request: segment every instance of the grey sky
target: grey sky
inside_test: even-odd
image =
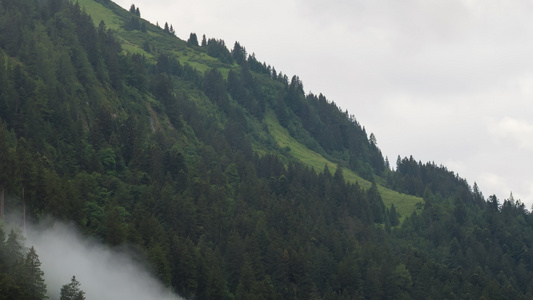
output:
[[[230,49],[237,40],[259,59],[290,76],[298,75],[303,82],[306,92],[321,93],[355,116],[360,123],[376,135],[381,149],[393,164],[398,156],[412,156],[423,162],[432,161],[446,166],[468,180],[471,185],[476,181],[485,196],[496,194],[501,201],[513,193],[515,199],[521,199],[530,209],[533,199],[533,116],[533,5],[530,1],[460,0],[357,0],[353,1],[293,0],[248,1],[240,0],[216,1],[210,0],[185,1],[181,0],[116,0],[119,5],[129,8],[132,3],[139,7],[142,17],[152,22],[172,24],[179,38],[187,39],[191,32],[211,38],[223,39]]]

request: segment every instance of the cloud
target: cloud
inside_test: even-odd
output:
[[[533,150],[533,139],[530,138],[533,136],[533,124],[530,122],[509,117],[506,117],[501,120],[493,125],[490,129],[493,134],[498,138],[502,140],[502,143],[508,143],[511,145],[518,145],[518,147],[528,150]]]
[[[491,187],[491,189],[499,194],[500,201],[502,201],[502,195],[507,199],[510,194],[511,190],[505,178],[497,174],[488,172],[483,172],[479,177],[479,187]],[[487,196],[489,195],[484,195]]]
[[[48,292],[51,299],[59,299],[59,295],[62,285],[69,283],[74,274],[81,284],[81,288],[86,294],[87,299],[113,300],[118,299],[160,299],[167,300],[180,298],[172,293],[155,279],[126,253],[120,253],[105,246],[92,239],[81,237],[74,229],[74,227],[56,222],[43,228],[34,228],[28,229],[26,245],[34,245],[42,264],[41,268],[44,272]]]

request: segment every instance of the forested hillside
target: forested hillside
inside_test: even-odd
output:
[[[520,201],[511,198],[500,201],[494,195],[485,199],[480,190],[444,167],[399,157],[393,171],[382,155],[375,138],[347,112],[322,95],[306,94],[297,75],[290,78],[250,54],[237,41],[230,51],[223,40],[192,34],[186,42],[176,37],[169,23],[161,28],[142,19],[142,8],[123,9],[108,0],[0,0],[0,214],[23,216],[12,220],[22,226],[48,218],[71,222],[85,235],[93,237],[112,247],[127,247],[146,260],[152,273],[165,285],[187,299],[529,299],[533,297],[533,217]],[[42,299],[46,292],[38,262],[38,249],[24,247],[15,230],[8,234],[0,230],[0,299]]]

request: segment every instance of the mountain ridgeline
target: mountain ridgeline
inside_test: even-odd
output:
[[[175,37],[172,25],[156,26],[141,18],[142,8],[123,9],[108,0],[0,0],[0,216],[22,215],[27,222],[36,223],[48,217],[73,223],[84,235],[95,237],[111,247],[126,247],[144,259],[152,274],[171,290],[188,299],[532,299],[533,293],[533,217],[519,200],[483,196],[480,190],[444,167],[399,156],[394,171],[382,155],[373,134],[369,135],[353,116],[322,95],[306,94],[298,76],[289,77],[251,55],[237,41],[230,51],[224,41],[191,34],[187,42]],[[47,294],[41,276],[28,277],[29,264],[38,260],[38,249],[22,247],[14,230],[9,235],[0,229],[0,292],[0,299],[37,299]]]

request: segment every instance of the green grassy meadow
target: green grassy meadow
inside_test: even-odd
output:
[[[93,0],[77,0],[81,8],[91,12],[90,14],[96,27],[99,26],[100,22],[103,21],[108,29],[116,30],[120,29],[123,24],[122,20],[108,8],[101,4]]]

